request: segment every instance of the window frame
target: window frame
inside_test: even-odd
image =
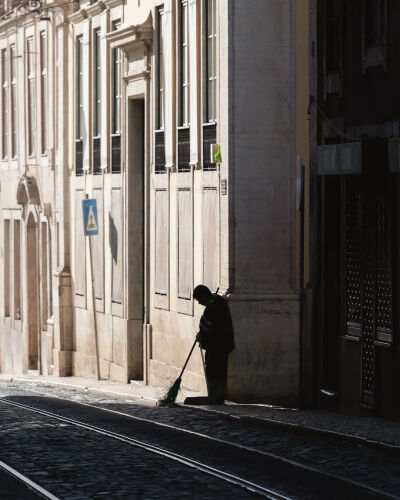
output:
[[[112,51],[112,61],[111,65],[112,67],[111,76],[112,80],[111,89],[112,104],[111,117],[111,135],[121,135],[121,115],[122,93],[121,77],[122,75],[122,51],[118,48],[114,48]],[[121,26],[121,19],[117,19],[112,22],[112,31],[118,30]]]
[[[10,96],[11,126],[11,159],[13,160],[17,159],[18,153],[18,141],[17,118],[18,114],[17,111],[18,107],[17,102],[18,97],[17,88],[17,65],[16,63],[17,59],[16,42],[10,44],[9,53],[10,51]]]
[[[111,82],[110,88],[111,96],[110,102],[111,102],[109,123],[110,125],[111,152],[111,173],[118,174],[122,171],[121,145],[122,133],[122,84],[121,86],[123,56],[121,48],[113,48],[111,51],[111,70],[110,74]],[[111,26],[112,31],[116,31],[121,27],[122,23],[121,19],[117,18],[112,21]]]
[[[93,29],[93,138],[101,138],[101,94],[102,90],[101,85],[101,27],[97,27]]]
[[[9,137],[8,128],[9,102],[8,95],[9,91],[9,87],[8,83],[9,75],[7,48],[2,48],[0,52],[1,62],[1,83],[2,105],[2,160],[7,162],[9,155]]]
[[[26,74],[27,96],[27,105],[28,111],[27,115],[28,123],[27,129],[28,137],[27,145],[28,143],[28,157],[31,158],[35,156],[35,150],[36,140],[35,127],[36,105],[36,84],[35,61],[35,54],[34,37],[33,34],[26,37]]]
[[[40,72],[41,112],[41,152],[42,156],[46,156],[48,147],[48,51],[47,34],[46,30],[42,30],[39,32],[40,48]]]
[[[180,0],[179,7],[178,42],[179,65],[178,70],[178,127],[190,127],[190,87],[189,52],[189,11],[188,0]]]
[[[80,155],[83,155],[83,132],[84,126],[83,119],[84,115],[83,110],[83,82],[84,78],[83,71],[83,34],[81,33],[75,36],[75,94],[76,98],[75,107],[75,130],[74,134],[75,152],[74,158],[75,164],[75,175],[83,175],[84,172],[83,167],[83,157],[82,158],[78,170],[77,159],[77,150],[79,146],[81,148]]]
[[[204,0],[204,38],[205,42],[204,51],[204,72],[205,76],[204,83],[204,124],[215,124],[217,121],[217,83],[218,79],[217,72],[217,7],[216,0]],[[211,72],[210,69],[210,57],[211,59]],[[210,27],[210,16],[211,18],[211,30]],[[211,102],[211,113],[210,110],[210,98]]]
[[[364,75],[368,68],[377,67],[382,67],[385,72],[387,68],[388,32],[388,4],[387,0],[382,0],[383,18],[384,24],[382,32],[382,37],[379,43],[373,44],[368,44],[368,32],[367,34],[368,24],[367,20],[368,14],[367,10],[368,6],[368,0],[363,0],[362,7],[362,67]]]
[[[163,27],[164,5],[157,7],[157,55],[156,66],[157,70],[156,77],[157,81],[156,86],[157,97],[156,98],[157,105],[156,114],[157,112],[156,121],[156,131],[163,131],[165,119],[164,112],[165,81],[164,62],[164,36]]]

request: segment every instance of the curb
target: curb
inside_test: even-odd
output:
[[[249,423],[254,423],[292,432],[314,434],[327,438],[334,439],[341,439],[350,442],[357,443],[398,454],[400,451],[400,446],[382,441],[374,440],[353,434],[349,434],[296,423],[284,421],[266,417],[254,416],[247,414],[242,415],[234,414],[222,409],[208,406],[188,405],[178,402],[176,405],[183,408],[188,408],[195,410],[217,415],[228,420],[238,420]],[[76,384],[52,381],[13,377],[7,377],[1,376],[0,381],[9,382],[16,382],[28,384],[33,383],[37,383],[41,385],[60,386],[78,391],[112,396],[119,399],[124,398],[130,399],[144,403],[150,406],[155,406],[159,398],[155,398],[138,394],[126,394],[115,391]],[[227,404],[224,408],[230,407]]]
[[[191,405],[184,405],[179,403],[178,405],[201,411],[206,411],[213,413],[230,420],[239,420],[250,423],[255,423],[293,432],[300,433],[316,434],[326,438],[335,439],[341,439],[350,442],[361,444],[378,449],[382,449],[396,454],[400,453],[400,445],[393,444],[382,441],[374,440],[361,436],[334,431],[313,426],[310,426],[264,417],[248,415],[239,415],[230,413],[221,409]]]
[[[145,396],[138,394],[121,393],[121,392],[104,389],[82,385],[76,384],[52,381],[44,380],[33,379],[13,377],[6,378],[4,377],[0,377],[0,381],[8,382],[12,383],[13,382],[24,383],[28,384],[33,383],[39,384],[45,386],[61,386],[73,390],[84,392],[99,394],[109,395],[119,399],[123,398],[135,400],[151,402],[155,406],[158,399],[153,397]]]

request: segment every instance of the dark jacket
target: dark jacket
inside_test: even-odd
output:
[[[234,335],[231,316],[227,302],[224,298],[217,294],[213,294],[213,300],[206,306],[200,321],[199,337],[201,347],[207,351],[228,353],[234,350],[235,346],[234,341]]]

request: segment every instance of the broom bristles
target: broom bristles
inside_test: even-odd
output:
[[[164,404],[171,403],[175,402],[177,396],[180,388],[181,383],[181,379],[180,376],[168,390],[165,395],[163,399],[159,400],[159,403]]]

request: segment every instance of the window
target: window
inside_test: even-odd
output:
[[[112,172],[121,172],[121,61],[121,49],[113,49],[112,52],[112,133],[111,142],[112,156],[111,160],[112,168]],[[113,30],[117,30],[121,25],[121,20],[115,20],[112,24]]]
[[[93,134],[95,137],[99,137],[101,132],[101,51],[101,33],[99,28],[94,30],[93,42],[94,48],[94,85],[93,92],[94,100],[93,104],[94,118]]]
[[[93,169],[94,173],[100,173],[101,169],[101,141],[100,137],[101,133],[101,32],[100,28],[96,28],[93,32]]]
[[[10,47],[10,72],[11,94],[11,156],[14,160],[17,155],[17,83],[16,79],[17,75],[17,63],[16,47],[14,43]]]
[[[14,319],[19,320],[21,319],[21,263],[20,254],[21,250],[20,247],[21,225],[19,220],[15,220],[14,223],[14,246],[13,244],[14,272],[13,280],[14,286]]]
[[[157,71],[156,75],[157,81],[157,96],[156,125],[157,129],[155,133],[155,173],[162,173],[166,172],[165,163],[165,146],[164,123],[164,45],[163,22],[164,11],[162,6],[157,11],[157,58],[156,65]]]
[[[7,50],[2,48],[1,53],[1,61],[2,95],[2,105],[3,109],[2,116],[2,159],[8,159],[8,73]]]
[[[367,47],[371,47],[383,45],[385,43],[386,29],[386,15],[385,0],[367,0],[366,5],[365,25],[366,35],[365,33]]]
[[[327,2],[327,15],[326,38],[326,71],[334,73],[340,71],[342,42],[341,25],[341,0],[331,0]]]
[[[217,39],[216,30],[216,0],[204,0],[205,13],[204,14],[205,33],[204,62],[205,73],[204,92],[204,115],[203,138],[203,170],[216,170],[216,164],[211,157],[212,145],[216,143],[216,111],[217,107],[216,102],[217,77],[216,54],[216,43]]]
[[[10,254],[10,243],[11,245],[10,237],[10,219],[4,219],[4,273],[4,316],[9,318],[10,314]]]
[[[164,11],[161,7],[158,11],[158,20],[157,24],[158,30],[158,34],[157,38],[158,44],[158,53],[157,76],[157,88],[158,92],[157,101],[157,130],[164,130],[164,67],[163,40],[163,15]]]
[[[83,175],[83,36],[79,35],[76,39],[76,97],[76,122],[75,145],[75,163],[76,175]]]
[[[27,37],[27,42],[26,46],[27,50],[27,83],[28,105],[28,156],[32,156],[34,154],[35,146],[35,119],[36,115],[35,82],[35,58],[33,36]]]
[[[40,73],[41,85],[40,89],[41,95],[41,154],[44,155],[47,153],[47,145],[48,123],[48,99],[47,76],[47,56],[48,58],[47,49],[47,45],[46,32],[41,30],[40,35]]]
[[[178,171],[190,171],[190,141],[189,118],[190,114],[189,109],[189,61],[188,28],[188,4],[187,0],[180,0],[179,19],[179,34],[178,38],[179,42],[179,81],[178,94],[179,118],[178,123],[180,127],[178,130]]]
[[[206,5],[205,16],[206,41],[205,54],[206,78],[205,87],[205,123],[216,122],[216,87],[217,83],[216,62],[216,0],[205,0],[205,7]]]
[[[179,39],[180,67],[180,73],[179,78],[180,82],[179,91],[179,126],[189,126],[189,58],[188,35],[188,5],[187,0],[182,0],[180,11]]]
[[[363,5],[363,67],[364,73],[367,68],[381,66],[386,69],[387,49],[387,4],[386,0],[364,0]]]

